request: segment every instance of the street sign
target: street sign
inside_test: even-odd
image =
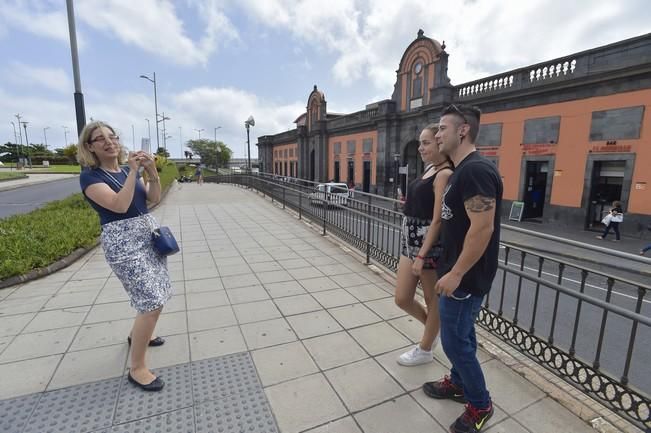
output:
[[[400,174],[408,174],[408,163],[407,165],[399,167],[398,172]]]

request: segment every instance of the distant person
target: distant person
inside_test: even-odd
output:
[[[195,170],[195,177],[198,184],[201,185],[203,184],[203,177],[202,170],[201,166],[198,165]]]
[[[494,410],[483,372],[476,355],[477,346],[475,323],[485,295],[490,291],[498,266],[501,205],[503,190],[501,177],[494,164],[477,152],[474,143],[479,131],[480,111],[475,107],[449,105],[442,114],[436,139],[440,152],[451,159],[455,168],[443,195],[441,233],[442,254],[438,264],[439,279],[436,284],[436,291],[440,294],[439,307],[441,327],[440,336],[443,349],[452,365],[450,375],[437,381],[424,383],[423,388],[425,394],[433,398],[446,399],[466,403],[465,410],[450,427],[452,433],[478,433],[483,429]]]
[[[650,250],[651,250],[651,244],[649,244],[643,248],[639,253],[641,255],[645,255],[645,253]],[[647,226],[647,230],[651,231],[651,224],[650,222]]]
[[[609,213],[602,221],[606,224],[604,231],[601,236],[597,236],[598,239],[605,239],[609,232],[612,227],[616,237],[615,241],[620,241],[620,236],[619,225],[623,220],[624,213],[623,215],[622,205],[621,201],[615,201],[612,203],[612,207]]]
[[[128,375],[128,381],[146,391],[160,391],[164,386],[163,380],[152,373],[146,365],[146,351],[148,346],[159,346],[165,342],[161,337],[151,338],[163,307],[172,295],[171,285],[166,258],[154,250],[152,240],[152,230],[159,225],[147,209],[147,202],[159,203],[161,195],[161,186],[153,155],[143,151],[131,152],[125,157],[123,148],[113,128],[104,122],[95,121],[86,125],[81,133],[78,145],[78,161],[84,168],[80,176],[80,183],[83,194],[99,215],[101,227],[101,242],[107,262],[124,287],[137,314],[128,341],[131,346],[131,365]],[[145,182],[138,172],[142,167],[149,179]],[[121,167],[125,159],[128,165]]]
[[[418,150],[423,161],[427,166],[422,176],[415,179],[408,186],[402,225],[401,244],[394,303],[424,325],[424,332],[418,344],[398,357],[397,363],[406,366],[413,366],[433,362],[433,349],[438,343],[439,323],[438,298],[434,291],[437,278],[437,264],[441,250],[438,242],[441,220],[442,198],[444,189],[452,172],[452,163],[448,158],[440,154],[434,138],[438,128],[436,124],[430,124],[424,128],[420,135],[420,142]],[[416,287],[420,280],[425,300],[425,306],[415,299]]]

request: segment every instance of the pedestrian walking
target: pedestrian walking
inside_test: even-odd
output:
[[[152,232],[159,225],[148,211],[147,202],[156,203],[160,201],[161,187],[153,156],[143,151],[125,153],[114,128],[102,122],[96,121],[85,126],[80,135],[78,146],[78,160],[84,168],[80,176],[80,186],[85,197],[99,215],[101,227],[101,242],[107,262],[124,287],[137,314],[128,341],[131,346],[131,365],[127,380],[146,391],[160,391],[164,386],[163,380],[152,373],[146,365],[146,351],[148,346],[159,346],[165,342],[161,337],[152,338],[153,332],[163,307],[172,295],[170,279],[167,268],[166,257],[160,255],[153,249]],[[141,176],[138,169],[143,169],[147,176],[147,182]],[[127,167],[121,166],[126,159]]]
[[[441,250],[438,242],[441,220],[441,211],[443,191],[452,172],[452,163],[448,158],[440,154],[434,138],[439,126],[435,124],[430,124],[424,128],[420,135],[419,153],[426,166],[424,173],[409,184],[403,214],[401,245],[401,255],[399,261],[395,294],[395,303],[406,312],[424,324],[424,330],[421,340],[413,348],[399,356],[397,362],[404,366],[412,366],[432,362],[433,358],[432,350],[438,343],[439,324],[438,299],[434,292],[437,276],[436,269]],[[425,300],[425,306],[415,298],[416,288],[420,280]]]
[[[441,325],[440,337],[443,349],[452,365],[450,375],[436,381],[423,384],[424,393],[433,398],[465,402],[465,410],[450,427],[452,433],[478,433],[483,429],[494,411],[483,373],[476,355],[477,343],[474,324],[480,310],[483,298],[490,290],[498,265],[500,225],[499,221],[503,187],[500,175],[495,165],[476,151],[474,142],[479,131],[480,111],[476,107],[450,105],[442,113],[436,138],[441,153],[451,158],[455,168],[443,195],[441,233],[442,255],[438,266],[439,278],[435,288],[440,295],[439,306]]]
[[[203,184],[203,180],[202,167],[199,165],[198,165],[195,170],[195,177],[198,184],[201,185]]]

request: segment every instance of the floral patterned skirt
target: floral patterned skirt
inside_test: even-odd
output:
[[[401,244],[401,255],[405,256],[412,260],[414,260],[418,254],[431,224],[431,220],[425,220],[404,215],[402,223]],[[436,269],[438,260],[441,254],[441,249],[440,245],[434,245],[425,256],[423,267],[425,269]]]
[[[158,254],[153,248],[151,237],[153,228],[159,227],[153,216],[148,213],[140,216],[111,222],[102,226],[101,241],[107,262],[125,289],[130,299],[131,305],[140,313],[150,312],[161,308],[172,296],[171,284],[167,266],[167,258]]]

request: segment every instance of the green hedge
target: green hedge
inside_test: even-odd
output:
[[[70,254],[78,248],[94,245],[100,233],[99,219],[96,213],[85,200],[82,194],[78,193],[63,200],[51,202],[41,208],[26,214],[16,215],[0,220],[0,280],[26,273],[34,269],[45,267]],[[176,167],[172,163],[164,168],[160,175],[162,187],[164,191],[178,175]]]

